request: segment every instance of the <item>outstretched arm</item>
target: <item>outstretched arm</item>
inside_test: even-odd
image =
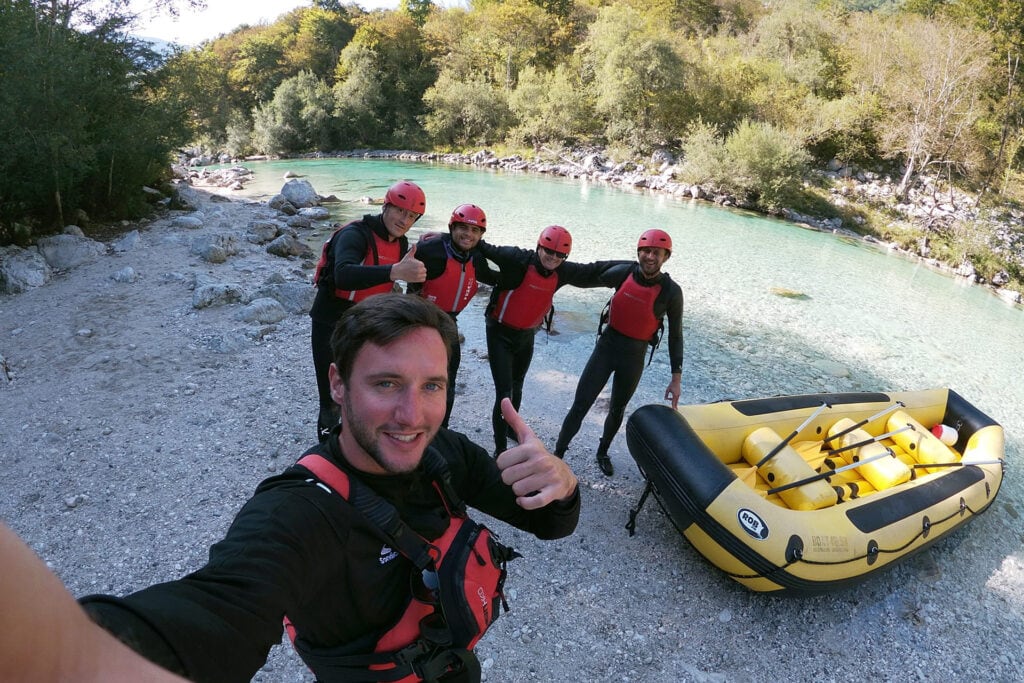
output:
[[[0,641],[0,681],[75,682],[89,683],[149,681],[156,683],[181,683],[185,681],[141,657],[89,619],[60,581],[12,530],[0,522],[0,612],[7,627]]]

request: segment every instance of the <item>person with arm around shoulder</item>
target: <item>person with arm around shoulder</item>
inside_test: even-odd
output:
[[[457,317],[477,292],[480,282],[491,285],[495,284],[494,275],[487,262],[477,248],[487,228],[487,219],[484,210],[475,204],[462,204],[454,209],[449,221],[449,233],[428,239],[424,235],[416,245],[416,258],[424,263],[426,270],[426,279],[421,283],[410,285],[409,291],[433,302],[450,315],[457,325]],[[448,427],[453,407],[458,370],[461,363],[461,343],[453,347],[449,366],[447,408],[442,426]]]
[[[657,346],[667,316],[671,377],[664,396],[676,409],[680,397],[683,354],[682,318],[683,310],[683,297],[681,289],[662,268],[673,252],[671,237],[664,230],[652,229],[641,234],[637,244],[637,261],[622,269],[619,282],[607,308],[607,321],[602,317],[602,330],[579,380],[572,405],[562,424],[555,446],[555,455],[563,457],[587,414],[610,377],[612,381],[611,398],[596,456],[599,467],[606,476],[612,476],[615,470],[609,455],[610,445],[623,421],[627,404],[638,386],[649,346]]]
[[[515,437],[502,418],[501,402],[507,397],[518,411],[521,405],[523,386],[532,360],[535,335],[552,309],[554,295],[562,286],[589,287],[613,286],[607,274],[627,261],[598,261],[580,264],[568,261],[572,246],[572,236],[564,226],[550,225],[541,231],[534,250],[508,246],[496,247],[481,241],[480,249],[486,258],[496,263],[501,271],[491,295],[485,315],[488,358],[495,389],[495,398],[492,410],[492,425],[496,455],[504,451],[510,437]]]
[[[341,417],[327,440],[312,447],[290,469],[261,483],[236,517],[223,540],[211,547],[207,565],[186,576],[123,596],[89,595],[80,601],[95,621],[151,660],[191,680],[224,683],[249,680],[262,666],[285,626],[295,648],[320,683],[359,680],[475,682],[481,673],[472,648],[500,612],[506,562],[517,556],[468,516],[467,505],[545,540],[571,535],[578,521],[580,500],[577,482],[568,466],[549,452],[506,400],[503,409],[521,444],[495,459],[465,436],[440,427],[445,411],[448,358],[457,333],[450,317],[433,303],[406,294],[384,294],[354,305],[342,317],[331,340],[330,390]],[[466,587],[471,572],[482,573],[489,582],[482,603]],[[457,617],[466,610],[478,619]]]
[[[426,274],[422,262],[415,259],[415,247],[410,248],[406,234],[426,210],[425,194],[417,184],[405,180],[394,183],[386,192],[382,209],[379,215],[367,214],[338,228],[324,244],[314,277],[317,292],[309,314],[311,318],[311,347],[318,392],[317,435],[323,440],[338,420],[330,395],[328,369],[331,362],[330,339],[335,325],[343,313],[354,304],[375,294],[391,292],[397,280],[414,283],[424,281]]]

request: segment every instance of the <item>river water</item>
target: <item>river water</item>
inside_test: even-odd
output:
[[[419,183],[427,193],[427,212],[411,233],[412,238],[428,230],[445,230],[451,210],[460,203],[477,203],[488,213],[487,241],[531,247],[541,228],[557,222],[573,232],[573,260],[634,258],[636,239],[643,230],[656,226],[671,233],[675,250],[665,269],[682,285],[686,303],[684,321],[686,352],[683,377],[683,403],[806,392],[862,390],[909,390],[938,386],[951,386],[1006,427],[1010,460],[1019,452],[1024,425],[1024,382],[1020,382],[1020,353],[1024,345],[1024,309],[1008,304],[986,290],[870,244],[749,213],[724,209],[706,203],[560,178],[412,162],[329,159],[247,163],[256,175],[242,194],[263,199],[280,191],[286,170],[306,178],[321,195],[335,195],[342,201],[331,205],[333,220],[344,221],[378,210],[359,201],[364,197],[381,198],[389,184],[402,177]],[[606,290],[563,289],[556,297],[557,334],[538,343],[538,354],[556,353],[565,368],[567,385],[579,373],[592,346],[598,313],[610,294]],[[631,406],[661,401],[667,379],[667,352],[659,350]]]

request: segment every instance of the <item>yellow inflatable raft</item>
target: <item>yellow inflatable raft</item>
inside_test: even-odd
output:
[[[810,394],[685,406],[647,405],[633,412],[627,424],[627,442],[649,488],[674,523],[696,550],[735,580],[754,591],[810,594],[826,592],[854,584],[939,540],[991,506],[998,492],[1004,472],[1004,436],[1001,426],[950,389],[909,392]],[[639,507],[632,512],[629,528],[633,532]]]

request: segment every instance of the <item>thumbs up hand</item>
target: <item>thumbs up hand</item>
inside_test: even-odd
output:
[[[419,283],[426,281],[426,267],[423,262],[415,258],[416,245],[412,244],[403,258],[397,263],[391,266],[390,280],[402,280],[406,282]]]
[[[521,507],[528,510],[541,508],[556,500],[564,500],[572,496],[578,485],[577,479],[563,460],[549,453],[543,444],[517,412],[509,399],[505,398],[501,402],[502,414],[506,422],[516,433],[519,445],[500,453],[496,461],[504,482],[511,486],[517,497],[515,502]]]

